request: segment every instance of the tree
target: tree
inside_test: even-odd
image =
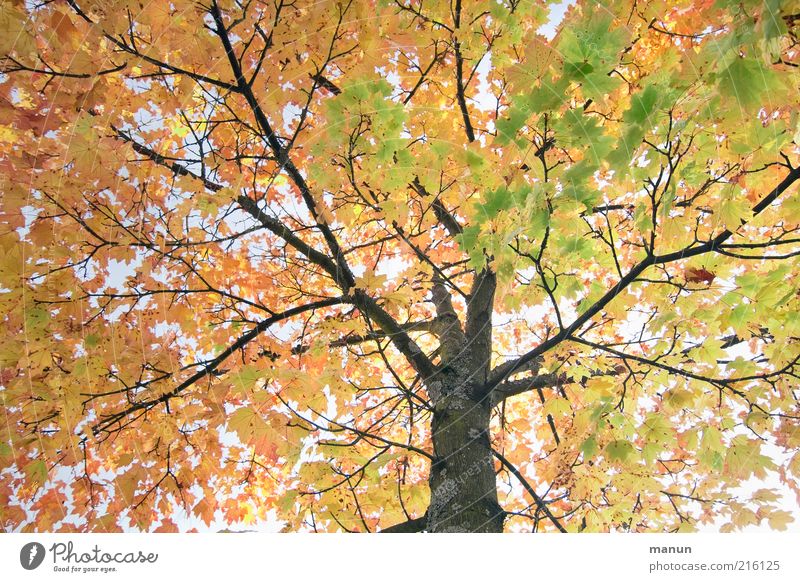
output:
[[[289,530],[400,531],[688,531],[717,520],[728,530],[764,522],[783,530],[790,519],[775,488],[739,487],[774,475],[800,495],[798,262],[800,234],[797,5],[795,1],[583,2],[568,8],[556,32],[546,24],[558,15],[543,1],[261,0],[10,2],[3,3],[0,150],[2,170],[2,396],[4,408],[0,513],[5,530],[175,530],[184,514],[212,523],[251,523],[275,512]]]

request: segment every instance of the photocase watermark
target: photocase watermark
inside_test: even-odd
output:
[[[88,550],[77,549],[72,541],[53,543],[47,551],[42,544],[37,542],[31,542],[24,545],[20,551],[20,565],[27,570],[33,570],[42,565],[47,555],[51,555],[53,571],[60,572],[85,573],[109,573],[118,571],[117,565],[128,564],[154,564],[160,556],[156,553],[146,553],[140,550],[132,551],[105,551],[96,544]]]
[[[33,570],[39,567],[42,563],[46,554],[44,546],[37,542],[30,542],[23,546],[20,552],[20,563],[25,570]]]

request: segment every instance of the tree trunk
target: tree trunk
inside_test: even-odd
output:
[[[429,476],[431,499],[427,514],[427,530],[431,532],[502,532],[505,513],[498,504],[495,471],[489,431],[491,403],[484,390],[489,368],[491,348],[491,310],[495,287],[495,275],[486,268],[476,277],[468,302],[469,309],[465,333],[453,307],[449,293],[441,280],[435,277],[432,298],[437,310],[437,332],[440,342],[441,368],[426,383],[433,406],[432,433],[434,457]]]
[[[429,478],[431,498],[428,514],[428,532],[503,532],[504,513],[498,503],[493,456],[491,450],[489,433],[490,408],[486,398],[481,402],[463,389],[453,391],[443,397],[435,407],[432,425],[432,436],[436,460],[432,465]]]

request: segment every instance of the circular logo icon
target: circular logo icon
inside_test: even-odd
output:
[[[23,568],[27,570],[33,570],[40,566],[44,559],[46,552],[44,546],[37,542],[30,542],[23,546],[20,552],[20,562]]]

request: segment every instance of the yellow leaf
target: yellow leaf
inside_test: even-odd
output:
[[[794,518],[790,512],[782,510],[778,510],[769,514],[768,521],[770,527],[775,530],[784,531],[788,529],[788,524],[793,522]]]
[[[372,290],[378,290],[382,288],[387,279],[386,275],[377,274],[373,271],[368,271],[364,273],[364,275],[355,277],[355,288],[362,289],[367,291]]]

